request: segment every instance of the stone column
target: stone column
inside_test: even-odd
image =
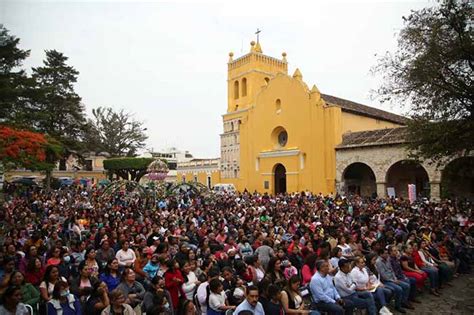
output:
[[[382,198],[386,197],[386,182],[376,182],[377,192],[377,197]]]
[[[430,199],[434,201],[439,201],[440,199],[440,181],[431,181],[430,184]]]

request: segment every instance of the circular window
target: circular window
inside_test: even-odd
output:
[[[286,145],[288,139],[288,135],[286,131],[285,130],[281,131],[278,135],[278,142],[282,147]]]

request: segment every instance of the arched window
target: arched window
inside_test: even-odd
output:
[[[248,79],[244,78],[242,80],[242,97],[248,96],[247,95],[247,80]]]
[[[231,125],[230,131],[234,131],[234,124],[232,121],[231,123],[230,127]]]
[[[239,81],[235,81],[234,84],[234,99],[238,99],[239,97]]]
[[[275,103],[275,105],[277,113],[280,111],[281,111],[281,100],[279,99],[277,99]]]

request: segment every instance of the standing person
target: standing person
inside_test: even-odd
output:
[[[165,287],[169,292],[171,296],[172,300],[172,305],[174,310],[177,311],[179,306],[179,299],[182,295],[183,298],[185,295],[182,289],[182,284],[184,283],[184,279],[179,268],[179,266],[176,260],[171,260],[167,262],[168,268],[164,275],[165,281]]]
[[[135,311],[133,309],[130,305],[126,304],[126,299],[124,294],[121,290],[117,289],[116,289],[111,292],[109,296],[110,300],[110,305],[105,308],[102,312],[101,315],[114,315],[118,314],[125,315],[136,315]]]
[[[391,295],[391,291],[383,287],[379,280],[372,274],[372,280],[369,274],[369,270],[366,266],[365,259],[362,257],[358,257],[355,262],[356,266],[352,269],[351,274],[352,278],[356,285],[356,290],[363,292],[367,292],[374,291],[371,293],[376,301],[379,303],[380,307],[379,314],[390,315],[393,313],[388,309],[386,295],[389,296]]]
[[[74,295],[70,294],[69,289],[67,282],[60,281],[55,284],[52,296],[50,300],[47,305],[47,315],[82,315],[80,300],[76,299]]]
[[[370,293],[363,291],[358,291],[357,286],[351,275],[351,262],[346,259],[341,259],[338,264],[340,269],[334,278],[334,284],[339,294],[346,303],[353,303],[356,308],[361,309],[367,309],[369,315],[376,315],[377,312],[374,299]]]
[[[380,275],[383,284],[389,288],[394,292],[395,296],[395,308],[398,312],[402,313],[406,313],[406,310],[403,308],[414,309],[412,305],[408,301],[410,289],[410,286],[404,282],[400,281],[396,278],[395,274],[389,260],[388,250],[385,248],[379,250],[379,256],[376,261],[376,268]]]
[[[316,305],[317,309],[328,313],[332,315],[342,315],[344,314],[349,315],[353,314],[354,305],[350,301],[346,301],[341,298],[334,285],[331,278],[328,276],[329,270],[329,264],[325,261],[318,261],[316,264],[318,272],[314,274],[310,282],[310,289],[314,302]]]
[[[225,293],[223,289],[223,286],[219,279],[212,279],[209,284],[210,293],[208,298],[208,302],[207,315],[223,315],[227,310],[231,310],[235,309],[235,306],[229,306],[226,297]]]
[[[20,287],[14,286],[9,286],[5,291],[2,297],[3,302],[0,306],[0,314],[5,315],[31,315],[25,304],[21,303],[22,296]]]
[[[246,311],[250,312],[250,314],[257,315],[265,315],[265,313],[262,304],[258,301],[259,299],[259,292],[258,288],[254,285],[252,285],[247,288],[246,297],[246,299],[241,303],[240,303],[234,311],[234,314],[238,315]]]

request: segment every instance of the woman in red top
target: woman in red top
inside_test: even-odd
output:
[[[28,262],[26,266],[25,275],[25,281],[35,286],[39,286],[43,279],[45,270],[44,266],[42,264],[40,259],[35,257],[32,257]]]
[[[181,273],[179,269],[179,265],[176,260],[171,260],[167,262],[168,268],[164,275],[165,281],[165,288],[169,291],[174,309],[177,311],[179,306],[179,300],[180,296],[185,297],[185,295],[182,289],[182,285],[184,282],[184,278]]]
[[[436,296],[439,296],[439,275],[438,270],[437,268],[433,266],[429,266],[424,263],[420,255],[418,250],[419,248],[417,243],[413,241],[412,246],[413,250],[412,254],[413,260],[416,266],[423,271],[428,274],[428,276],[430,280],[430,293]]]
[[[308,284],[311,280],[312,277],[315,273],[317,271],[316,266],[317,255],[314,253],[312,253],[307,256],[305,260],[305,264],[303,265],[301,273],[302,275],[302,284],[304,285]]]

